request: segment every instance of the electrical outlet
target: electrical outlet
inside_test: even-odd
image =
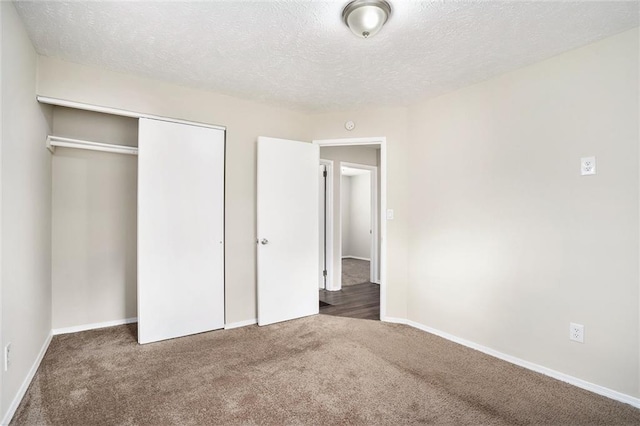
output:
[[[595,157],[584,157],[582,158],[581,159],[581,175],[595,175],[596,173],[596,161]]]
[[[10,366],[10,357],[11,347],[11,343],[9,343],[5,346],[4,355],[4,371],[7,372]]]
[[[569,337],[571,341],[572,340],[580,343],[584,343],[584,325],[574,323],[570,323],[570,333]]]

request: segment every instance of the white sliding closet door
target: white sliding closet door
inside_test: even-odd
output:
[[[224,320],[224,130],[149,119],[139,119],[138,206],[138,343],[147,343],[223,328]]]

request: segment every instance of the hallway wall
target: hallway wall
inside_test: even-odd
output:
[[[342,208],[348,211],[342,215],[344,220],[345,215],[348,216],[349,228],[345,230],[343,225],[342,239],[348,241],[346,251],[343,247],[342,257],[352,257],[371,260],[371,242],[372,236],[371,213],[371,173],[352,176],[343,176],[342,182],[348,182],[348,188],[343,188],[344,192],[348,192],[344,198],[349,200],[348,207],[343,204]]]

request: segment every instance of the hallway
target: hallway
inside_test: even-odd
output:
[[[355,259],[342,259],[342,289],[338,291],[319,290],[320,310],[320,314],[363,319],[380,320],[380,285],[369,282],[369,262]]]
[[[332,292],[324,290],[320,290],[320,301],[329,304],[324,306],[320,305],[320,314],[365,319],[380,320],[380,309],[379,305],[380,297],[380,285],[369,283],[364,283],[346,287],[339,291]]]

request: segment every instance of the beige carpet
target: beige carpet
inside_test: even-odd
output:
[[[430,424],[444,425],[515,424],[557,425],[607,425],[640,424],[640,410],[590,393],[406,326],[362,320],[318,315],[262,328],[255,326],[209,333],[141,346],[135,340],[136,326],[122,326],[55,337],[32,384],[11,424],[40,425],[184,425],[287,424],[330,425],[334,424],[373,425]]]
[[[371,282],[370,281],[370,261],[348,258],[342,259],[342,287]]]

